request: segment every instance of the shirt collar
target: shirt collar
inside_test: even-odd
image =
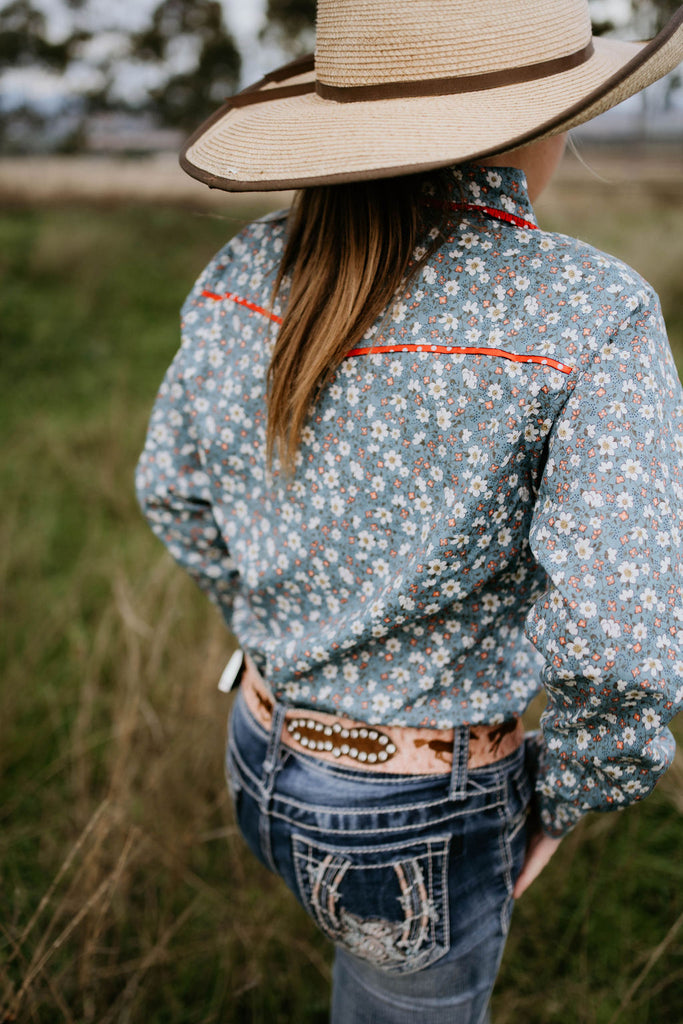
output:
[[[455,204],[463,204],[467,207],[482,207],[491,211],[497,210],[507,215],[537,226],[537,221],[528,194],[526,176],[522,170],[512,167],[487,167],[474,164],[463,164],[452,168],[453,179],[449,186],[449,200]]]

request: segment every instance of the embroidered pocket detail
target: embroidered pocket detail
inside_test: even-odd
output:
[[[422,969],[443,956],[449,947],[448,884],[448,857],[449,837],[411,842],[397,846],[355,849],[328,847],[296,835],[291,839],[299,896],[308,911],[326,936],[355,956],[391,973],[406,973]]]

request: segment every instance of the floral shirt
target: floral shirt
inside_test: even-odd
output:
[[[214,601],[281,701],[299,707],[336,712],[372,723],[436,727],[500,721],[521,714],[542,685],[547,692],[538,791],[544,829],[561,836],[588,810],[619,808],[646,795],[672,760],[675,743],[666,725],[683,700],[681,525],[683,502],[683,400],[656,294],[634,270],[583,242],[538,230],[521,171],[467,166],[453,169],[453,203],[447,238],[341,366],[321,395],[304,430],[293,481],[265,465],[266,373],[287,287],[271,311],[270,298],[287,228],[285,213],[249,225],[214,258],[193,288],[182,313],[183,342],[159,392],[137,474],[138,497],[153,530]]]

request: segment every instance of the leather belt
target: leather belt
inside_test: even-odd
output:
[[[419,775],[448,773],[452,767],[455,730],[389,726],[376,726],[324,712],[291,708],[286,711],[282,742],[295,751],[337,764],[356,769],[389,773]],[[493,764],[517,750],[524,740],[524,728],[521,718],[513,718],[496,725],[469,725],[468,769],[473,769]],[[268,732],[272,723],[273,700],[262,678],[247,658],[240,685],[245,701],[254,718]]]

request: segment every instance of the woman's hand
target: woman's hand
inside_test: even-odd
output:
[[[538,876],[550,860],[560,844],[562,838],[555,838],[544,835],[541,831],[537,831],[532,836],[529,842],[523,867],[514,887],[513,895],[515,899],[519,898],[529,886]]]

